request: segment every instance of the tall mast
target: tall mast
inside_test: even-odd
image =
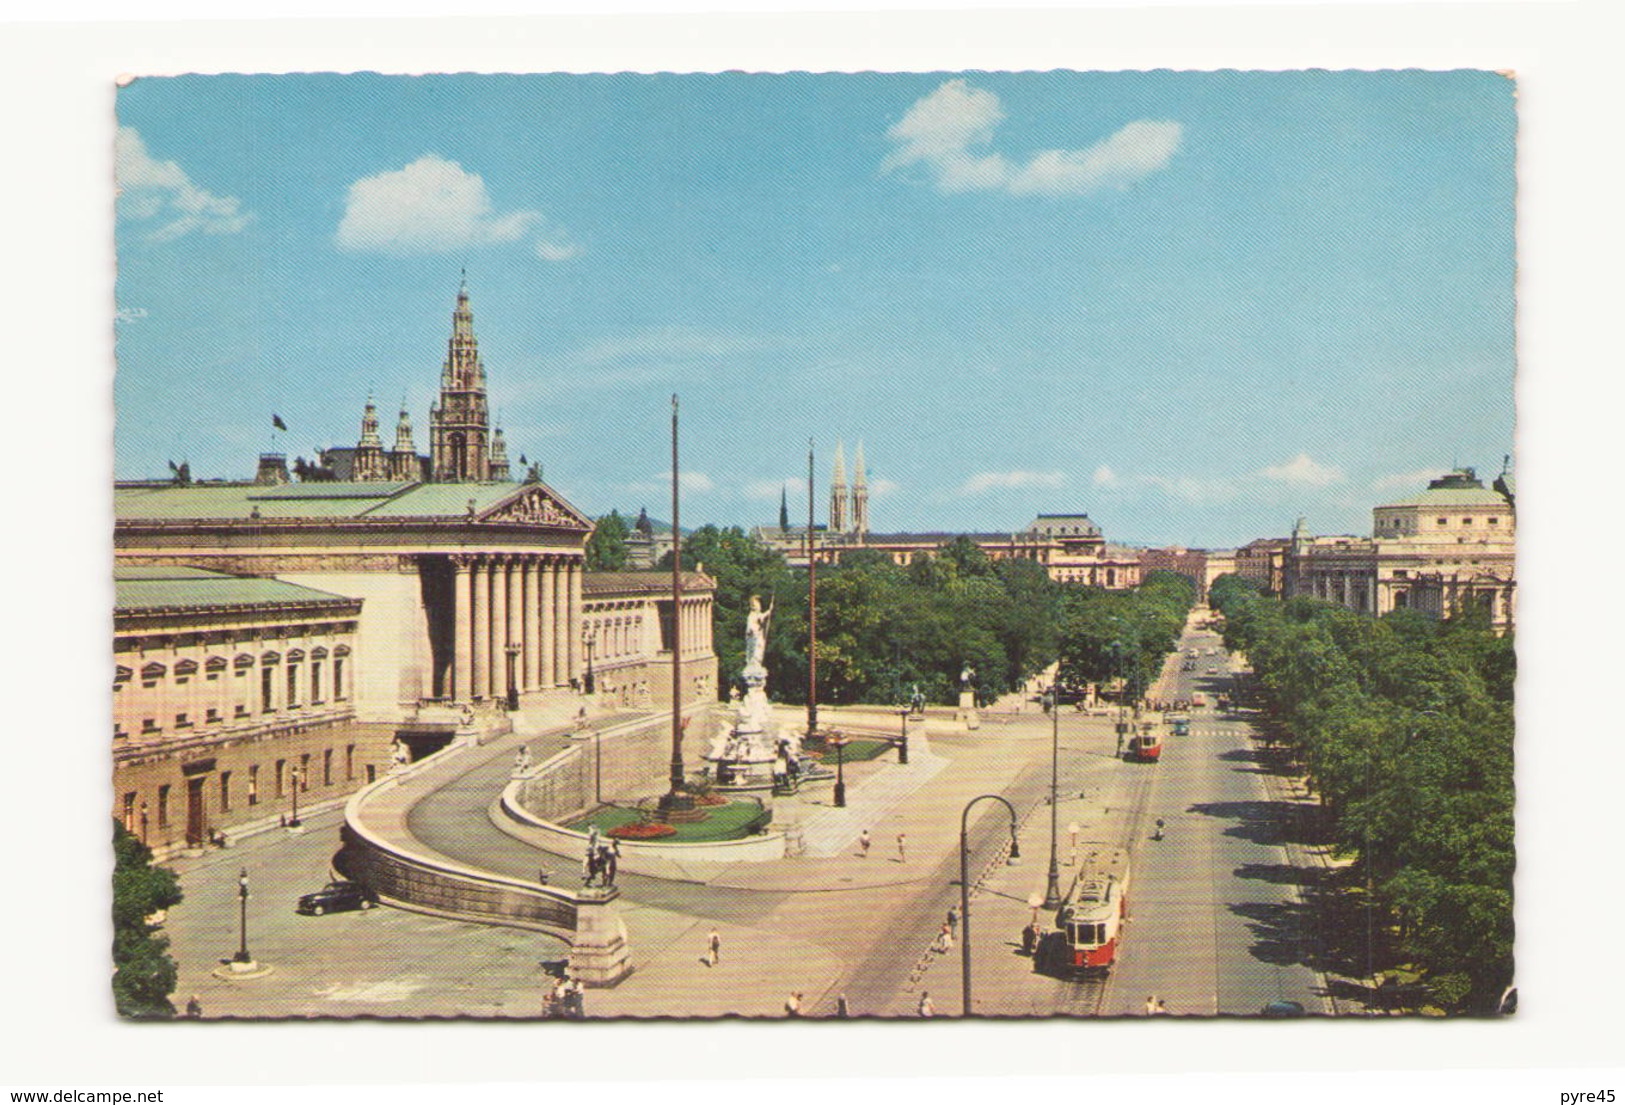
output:
[[[814,460],[813,441],[810,437],[808,461],[808,520],[806,536],[806,548],[809,572],[809,635],[808,656],[809,674],[808,697],[808,736],[815,736],[817,732],[817,697],[816,664],[817,623],[816,608],[816,564],[814,545]]]
[[[672,634],[672,750],[670,766],[670,795],[674,800],[682,790],[685,776],[682,754],[682,664],[681,604],[682,593],[679,503],[678,399],[674,393],[672,400],[671,441],[672,445],[671,486],[673,544],[672,563],[672,585],[673,607]]]

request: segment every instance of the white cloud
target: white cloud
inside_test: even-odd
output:
[[[1343,471],[1335,466],[1323,465],[1313,460],[1305,453],[1301,453],[1296,457],[1281,465],[1264,467],[1259,474],[1267,479],[1300,486],[1323,487],[1343,480]]]
[[[1040,151],[1024,164],[1010,161],[1003,154],[988,149],[1005,114],[997,95],[956,77],[916,102],[887,133],[896,146],[881,164],[882,173],[916,165],[923,166],[941,192],[1004,191],[1014,195],[1082,195],[1105,188],[1122,189],[1167,166],[1183,141],[1183,125],[1171,121],[1135,120],[1094,145],[1078,150],[1055,149]]]
[[[175,161],[159,161],[151,157],[139,133],[133,127],[119,127],[115,141],[115,161],[119,214],[132,221],[157,221],[161,223],[147,235],[150,241],[166,243],[194,231],[210,234],[230,234],[240,232],[252,218],[236,197],[215,195],[197,186]]]
[[[1426,468],[1410,472],[1388,475],[1372,481],[1371,488],[1377,491],[1409,490],[1419,491],[1427,486],[1428,482],[1445,474],[1445,468]]]
[[[884,478],[877,478],[869,481],[869,490],[871,495],[875,497],[882,497],[891,495],[902,489],[901,485],[894,481]]]
[[[548,226],[540,212],[524,210],[497,213],[481,176],[437,155],[427,154],[406,166],[357,180],[349,188],[345,211],[334,238],[339,248],[399,255],[418,253],[442,253],[466,248],[518,242],[536,231],[535,251],[539,259],[564,262],[581,252],[559,228]]]
[[[1059,488],[1064,484],[1064,475],[1059,472],[1037,472],[1022,470],[1003,472],[985,472],[974,475],[960,488],[961,494],[978,494],[994,489]]]
[[[1095,486],[1101,488],[1111,488],[1119,486],[1121,481],[1113,469],[1106,465],[1102,464],[1093,473],[1092,481]]]

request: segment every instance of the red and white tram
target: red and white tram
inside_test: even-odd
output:
[[[1125,849],[1094,843],[1080,858],[1080,870],[1055,918],[1056,928],[1046,936],[1041,953],[1041,966],[1047,973],[1065,974],[1108,970],[1117,959],[1122,929],[1126,916],[1129,881],[1129,861]]]

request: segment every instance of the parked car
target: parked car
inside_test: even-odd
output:
[[[329,883],[318,891],[301,896],[296,907],[298,913],[307,915],[320,916],[326,913],[360,909],[370,909],[377,904],[377,898],[367,889],[359,884],[345,880],[337,880]]]
[[[1300,1002],[1289,1000],[1274,1000],[1263,1006],[1259,1015],[1266,1018],[1289,1018],[1302,1017],[1306,1015],[1305,1007]]]

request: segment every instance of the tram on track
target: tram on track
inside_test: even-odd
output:
[[[1045,934],[1038,947],[1035,966],[1043,973],[1063,977],[1108,971],[1118,958],[1122,929],[1126,916],[1130,868],[1126,849],[1100,844],[1089,844],[1079,858],[1080,868],[1062,905],[1055,913],[1055,929]]]
[[[1129,739],[1125,752],[1125,759],[1135,762],[1152,763],[1159,761],[1163,746],[1160,728],[1152,723],[1142,727],[1142,731]]]

